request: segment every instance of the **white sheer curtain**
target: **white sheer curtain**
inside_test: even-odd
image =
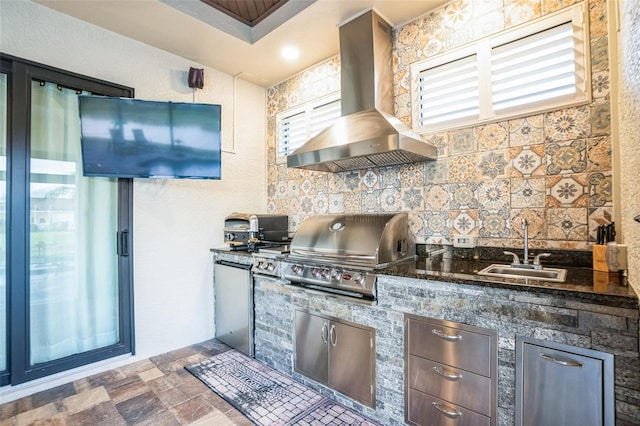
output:
[[[31,159],[30,306],[30,334],[31,364],[45,362],[117,343],[119,339],[118,287],[116,244],[117,216],[117,179],[83,177],[82,173],[77,92],[74,90],[33,81],[32,88]]]
[[[7,124],[7,75],[0,73],[0,371],[7,369],[7,341],[6,328],[7,324],[6,275],[6,170],[6,146]]]

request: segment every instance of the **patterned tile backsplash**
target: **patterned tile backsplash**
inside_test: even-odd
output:
[[[610,84],[607,45],[608,41],[606,0],[589,0],[593,103],[587,105],[422,137],[438,148],[437,161],[338,173],[326,173],[287,168],[285,160],[276,158],[276,114],[340,90],[340,59],[335,56],[267,90],[268,212],[286,214],[290,216],[290,230],[294,231],[303,220],[313,215],[331,213],[373,213],[409,211],[411,229],[419,242],[449,243],[453,234],[476,235],[479,245],[499,247],[522,247],[522,223],[526,218],[531,247],[586,250],[594,242],[597,226],[610,221],[613,215],[610,110]],[[410,64],[574,4],[577,0],[458,0],[394,30],[395,115],[411,126]]]

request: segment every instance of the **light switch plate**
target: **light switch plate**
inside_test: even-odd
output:
[[[476,240],[474,236],[468,235],[454,235],[453,238],[453,246],[457,248],[474,248],[476,245]]]

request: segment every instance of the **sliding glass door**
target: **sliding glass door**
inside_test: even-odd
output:
[[[11,58],[4,63],[11,65],[5,79],[7,109],[0,120],[11,117],[10,126],[3,132],[8,148],[8,184],[3,187],[2,209],[7,204],[9,238],[2,248],[9,247],[8,267],[4,267],[4,255],[1,282],[0,309],[4,309],[1,338],[0,371],[5,370],[2,384],[16,384],[132,351],[131,255],[127,252],[131,213],[132,181],[123,179],[89,178],[82,175],[78,96],[91,93],[130,96],[130,91],[109,84]]]

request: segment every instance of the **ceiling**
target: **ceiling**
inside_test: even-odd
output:
[[[393,26],[397,27],[441,6],[450,0],[202,0],[33,0],[38,3],[92,24],[194,61],[194,65],[201,64],[265,87],[272,86],[309,67],[339,53],[338,26],[372,7]],[[281,50],[286,46],[299,48],[300,53],[297,59],[287,62],[281,55]],[[240,9],[248,2],[257,4],[255,9]]]

